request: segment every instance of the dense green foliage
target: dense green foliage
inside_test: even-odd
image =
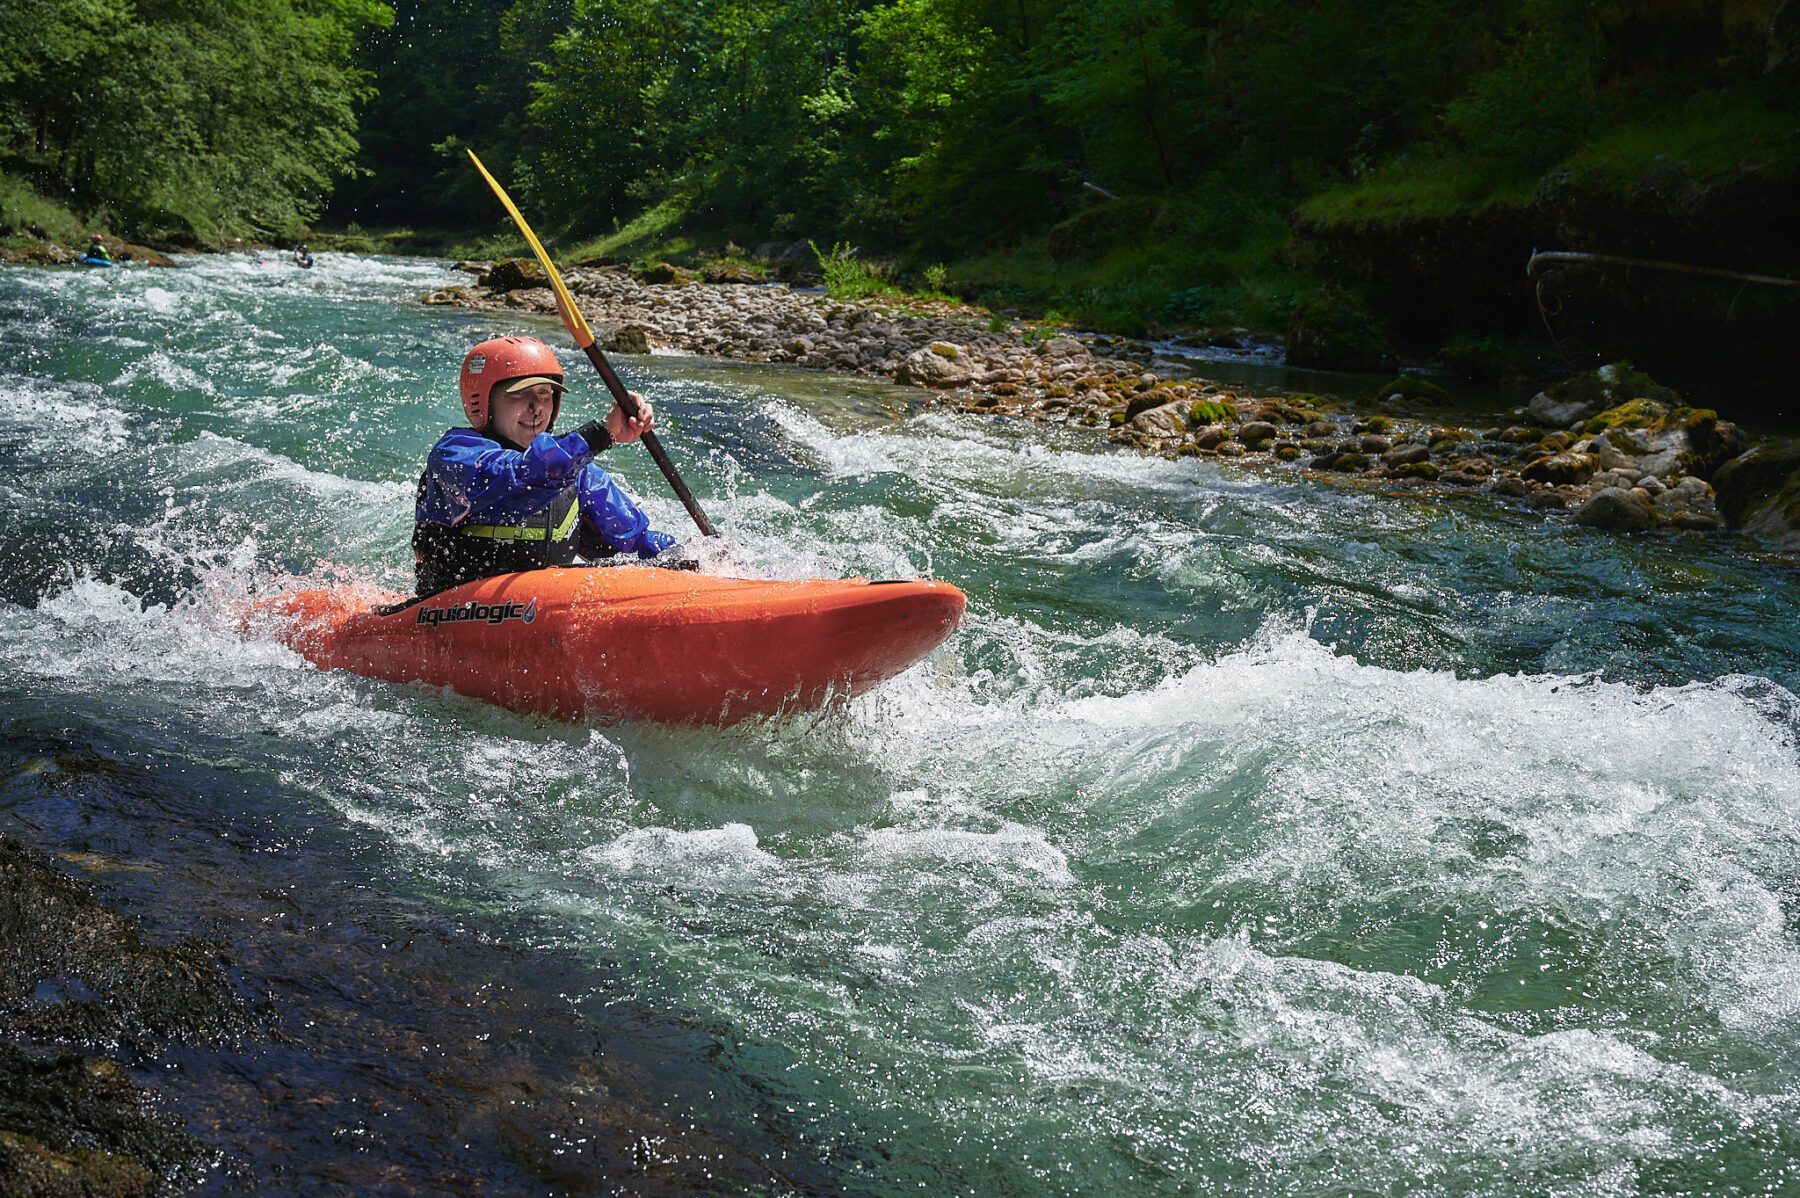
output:
[[[0,42],[0,151],[6,166],[106,223],[117,221],[135,230],[204,239],[257,228],[273,233],[292,231],[316,213],[336,179],[355,158],[355,107],[366,78],[350,60],[361,30],[392,20],[389,8],[371,0],[10,0],[6,39]]]
[[[392,11],[375,0],[13,0],[20,35],[0,47],[0,117],[6,169],[144,228],[284,230],[308,218],[332,187],[332,222],[493,231],[499,215],[460,151],[475,147],[560,245],[669,251],[705,244],[850,244],[889,281],[914,284],[927,265],[950,262],[949,286],[996,301],[1022,300],[1119,327],[1236,322],[1283,326],[1321,265],[1293,253],[1292,214],[1317,222],[1382,220],[1528,200],[1548,172],[1575,173],[1627,191],[1650,173],[1792,172],[1800,0],[1417,0],[1377,5],[1347,0],[395,0]]]
[[[473,143],[553,229],[592,237],[655,210],[657,221],[743,243],[846,240],[910,268],[952,259],[962,285],[1138,322],[1280,321],[1300,279],[1286,255],[1289,212],[1311,196],[1373,188],[1385,203],[1459,203],[1530,191],[1540,173],[1653,106],[1750,89],[1749,107],[1763,113],[1792,81],[1799,20],[1784,0],[1618,0],[1570,5],[1562,0],[1417,0],[1385,5],[1339,0],[479,0],[446,5],[414,2],[364,47],[382,94],[366,112],[368,181],[347,188],[332,211],[342,219],[491,227],[495,214],[455,152]],[[1727,158],[1745,106],[1701,139]]]

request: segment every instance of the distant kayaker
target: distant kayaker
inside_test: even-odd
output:
[[[114,261],[110,251],[105,242],[103,235],[96,233],[91,236],[86,256],[110,264]]]
[[[418,487],[413,541],[418,594],[427,595],[472,579],[624,553],[647,559],[677,544],[674,536],[650,529],[648,518],[606,472],[591,462],[613,444],[634,442],[653,427],[653,406],[638,396],[642,417],[631,418],[615,405],[606,415],[560,437],[552,433],[565,389],[563,369],[549,346],[532,338],[504,337],[479,342],[464,358],[459,386],[468,427],[450,429],[434,445]]]
[[[308,248],[303,242],[295,246],[292,251],[294,263],[298,266],[309,269],[315,264]]]

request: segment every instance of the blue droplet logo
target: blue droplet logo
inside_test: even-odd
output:
[[[536,613],[536,600],[534,596],[527,606],[521,618],[525,624],[530,624],[535,621]]]

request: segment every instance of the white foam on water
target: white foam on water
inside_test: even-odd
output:
[[[124,389],[146,380],[168,390],[196,392],[210,396],[218,395],[218,388],[210,377],[177,361],[168,353],[160,349],[155,349],[139,358],[121,372],[109,385],[115,389]]]
[[[73,381],[51,383],[0,376],[0,429],[15,429],[31,436],[44,438],[46,456],[58,456],[59,435],[68,430],[78,430],[85,444],[99,451],[116,452],[126,447],[126,414],[111,402],[97,385]]]
[[[313,497],[343,509],[353,518],[362,521],[364,512],[399,513],[409,525],[413,487],[403,482],[359,479],[327,471],[309,468],[282,454],[204,429],[192,440],[164,448],[173,459],[175,468],[191,487],[197,477],[248,466],[258,480],[273,481],[306,491]]]
[[[754,828],[742,823],[729,823],[719,828],[680,830],[661,827],[635,828],[604,845],[589,846],[582,855],[588,862],[618,874],[636,876],[658,882],[713,886],[736,882],[767,883],[770,874],[779,872],[780,860],[760,847]]]

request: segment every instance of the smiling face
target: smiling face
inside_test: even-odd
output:
[[[526,447],[537,434],[550,431],[557,411],[558,399],[556,388],[548,382],[541,382],[517,391],[506,391],[509,381],[495,384],[490,394],[491,431],[502,440],[520,448]]]

